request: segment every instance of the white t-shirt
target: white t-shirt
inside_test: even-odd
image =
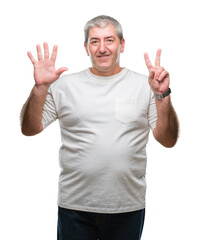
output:
[[[60,207],[91,212],[106,213],[117,213],[133,211],[141,209],[145,207],[145,201],[146,185],[145,181],[146,163],[146,145],[148,141],[149,129],[154,129],[156,125],[157,113],[155,102],[154,95],[148,83],[147,77],[124,68],[121,72],[115,75],[107,77],[103,77],[92,74],[89,69],[73,74],[63,76],[50,86],[44,107],[42,123],[44,128],[58,118],[60,124],[62,145],[59,152],[59,158],[61,170],[60,174],[59,183],[58,204]]]

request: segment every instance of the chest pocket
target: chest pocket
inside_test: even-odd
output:
[[[126,124],[131,123],[137,121],[138,115],[137,103],[137,99],[129,98],[116,98],[115,103],[115,119],[121,122]]]

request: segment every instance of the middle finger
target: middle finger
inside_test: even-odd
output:
[[[158,49],[156,54],[155,65],[156,66],[160,66],[160,59],[161,53],[161,49]]]
[[[49,59],[49,52],[48,43],[44,42],[43,47],[44,45],[44,57],[45,59]]]

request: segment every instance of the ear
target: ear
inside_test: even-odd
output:
[[[85,42],[84,45],[87,55],[89,56],[89,50],[88,52],[87,44]]]
[[[125,39],[123,38],[121,42],[121,46],[120,53],[123,53],[124,52],[125,44]]]

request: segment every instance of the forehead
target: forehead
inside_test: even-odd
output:
[[[117,35],[115,27],[111,24],[110,24],[105,27],[92,27],[89,31],[89,38],[104,38],[108,36],[112,36],[116,37]]]

